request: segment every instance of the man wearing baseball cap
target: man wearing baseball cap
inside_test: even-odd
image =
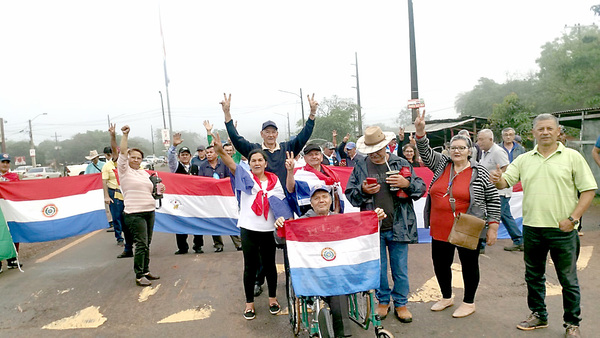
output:
[[[197,165],[191,164],[191,152],[189,148],[184,146],[177,151],[177,147],[183,142],[180,132],[173,135],[173,145],[170,146],[167,152],[167,161],[170,171],[173,173],[188,175],[198,175],[199,171],[199,167]],[[175,253],[176,255],[189,253],[189,245],[187,242],[188,234],[176,234],[176,240],[178,249]],[[202,235],[194,235],[193,244],[194,242],[193,250],[197,253],[202,253],[203,237]],[[176,151],[178,154],[177,158],[176,156]]]
[[[5,153],[0,153],[0,182],[13,181],[18,181],[19,177],[17,173],[10,172],[10,166],[11,158],[9,154]],[[7,264],[9,269],[18,268],[20,265],[16,262],[16,257],[14,258],[7,259]],[[19,243],[14,243],[17,253],[19,248]],[[0,260],[0,274],[2,271],[2,264]]]
[[[347,133],[338,147],[338,153],[342,161],[341,166],[344,166],[344,161],[346,167],[355,167],[356,162],[360,161],[366,157],[361,154],[359,154],[356,148],[356,143],[352,142],[348,142],[351,134]]]
[[[206,159],[206,147],[203,145],[199,145],[196,150],[197,154],[191,160],[191,164],[198,166],[200,165],[200,163]]]
[[[278,131],[276,123],[270,120],[263,122],[260,135],[263,140],[262,144],[256,143],[251,143],[238,133],[231,116],[230,110],[231,94],[227,97],[224,93],[224,100],[220,102],[224,113],[226,128],[232,144],[239,151],[241,155],[247,158],[250,151],[256,148],[263,149],[267,155],[267,171],[274,173],[278,176],[282,185],[285,185],[287,173],[285,166],[286,156],[286,152],[292,152],[295,157],[302,149],[311,136],[313,131],[318,104],[314,99],[314,95],[308,97],[311,111],[308,119],[305,125],[298,135],[293,140],[277,143]]]
[[[333,211],[337,213],[344,213],[342,198],[343,190],[338,176],[330,167],[323,165],[323,153],[321,147],[315,143],[309,142],[305,147],[303,151],[306,165],[297,169],[294,175],[294,167],[289,164],[287,168],[288,172],[288,182],[286,182],[286,186],[289,193],[293,193],[294,199],[296,203],[294,210],[300,217],[311,209],[310,201],[310,197],[313,193],[312,188],[322,185],[328,188],[332,195],[332,199]]]
[[[324,164],[327,165],[339,166],[339,161],[335,155],[335,147],[332,142],[326,142],[323,147]]]
[[[382,319],[388,315],[390,301],[394,303],[396,317],[403,323],[412,323],[412,315],[407,307],[409,289],[408,272],[408,244],[418,242],[417,223],[412,200],[417,200],[427,191],[424,181],[415,174],[411,166],[407,160],[386,152],[386,147],[395,136],[393,132],[384,132],[378,127],[367,127],[363,136],[359,138],[356,144],[357,149],[368,156],[356,162],[346,188],[346,198],[356,207],[360,207],[361,211],[382,208],[388,217],[381,222],[380,229],[380,260],[381,264],[380,279],[380,288],[375,291],[379,304],[376,310]],[[389,287],[387,270],[388,262],[388,253],[393,282],[393,287]]]

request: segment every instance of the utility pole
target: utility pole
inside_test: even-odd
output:
[[[412,0],[408,0],[409,29],[409,38],[410,60],[411,84],[411,99],[419,99],[418,86],[417,67],[416,52],[415,33],[414,24],[413,7]],[[412,121],[414,122],[419,112],[419,108],[412,108]]]
[[[4,122],[3,118],[0,118],[0,128],[1,140],[2,144],[1,145],[1,149],[2,153],[6,153],[5,137],[4,128]]]
[[[289,112],[287,112],[286,115],[287,115],[288,129],[288,141],[290,141],[291,137],[291,132],[290,123]]]
[[[32,167],[36,167],[35,146],[34,148],[34,146],[32,130],[32,125],[31,120],[32,119],[28,120],[29,126],[30,145],[30,154],[32,162]]]
[[[155,146],[153,132],[153,127],[151,124],[151,132],[152,148],[152,153],[154,156],[155,152]]]
[[[107,114],[108,124],[108,128],[110,128],[111,124],[110,118],[109,114]]]
[[[38,115],[33,118],[28,120],[29,126],[30,146],[30,156],[32,160],[32,167],[36,167],[36,160],[35,147],[33,139],[32,126],[32,121],[36,118],[43,115],[47,115],[47,113],[43,113]]]
[[[163,100],[162,93],[160,90],[159,93],[161,101],[162,114],[163,120],[163,129],[166,129],[166,126],[165,113]]]
[[[59,151],[61,148],[58,143],[58,136],[56,131],[55,134],[55,168],[58,172],[59,162]],[[110,126],[110,121],[109,124]]]
[[[359,80],[358,65],[357,56],[357,52],[355,52],[355,66],[356,72],[354,76],[355,78],[356,76],[356,88],[355,86],[357,93],[357,111],[358,129],[357,136],[358,136],[362,135],[363,131],[362,121],[361,104],[360,97]]]
[[[302,124],[304,127],[305,123],[305,117],[304,112],[303,99],[302,88],[300,88],[300,99],[301,103],[302,119]]]

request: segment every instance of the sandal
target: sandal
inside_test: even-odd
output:
[[[255,311],[253,309],[249,309],[245,311],[243,315],[246,320],[251,320],[255,318]]]
[[[280,312],[281,310],[279,303],[275,302],[277,303],[274,303],[270,304],[269,310],[272,315],[274,315]]]

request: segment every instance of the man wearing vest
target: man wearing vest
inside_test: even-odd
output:
[[[173,145],[168,148],[167,155],[167,160],[170,172],[175,173],[189,175],[198,175],[198,166],[191,164],[191,150],[187,147],[183,147],[178,150],[178,159],[176,156],[176,149],[183,141],[179,132],[173,135]],[[175,253],[176,255],[189,253],[189,246],[187,242],[188,234],[176,234],[176,240],[178,249]],[[202,235],[194,235],[194,243],[193,250],[197,253],[203,253],[202,249],[203,241]]]

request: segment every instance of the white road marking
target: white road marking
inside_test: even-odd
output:
[[[102,229],[95,231],[88,234],[80,238],[49,254],[35,261],[35,263],[39,263],[44,262],[57,255],[82,242],[86,240],[96,234],[104,230]]]
[[[562,295],[562,287],[558,285],[553,284],[547,281],[546,280],[545,286],[546,284],[546,296],[551,296]]]
[[[200,308],[185,310],[169,316],[157,322],[158,324],[167,323],[173,323],[189,321],[200,320],[205,319],[210,317],[215,310],[209,305],[205,305],[204,307]]]
[[[419,288],[414,293],[410,294],[408,301],[411,302],[429,302],[441,300],[442,296],[436,277],[434,276],[427,281]],[[464,283],[462,277],[462,269],[460,264],[455,263],[451,265],[452,273],[452,288],[464,288]]]
[[[157,293],[161,285],[162,284],[158,284],[157,286],[153,288],[154,287],[148,286],[143,288],[139,295],[138,302],[142,302],[146,301],[149,297]]]
[[[585,246],[580,248],[580,254],[577,263],[577,270],[579,271],[584,270],[587,266],[592,256],[593,252],[593,246]]]
[[[73,316],[64,318],[44,326],[42,329],[61,330],[83,328],[96,328],[103,324],[107,319],[98,311],[99,307],[91,306],[78,312]]]

